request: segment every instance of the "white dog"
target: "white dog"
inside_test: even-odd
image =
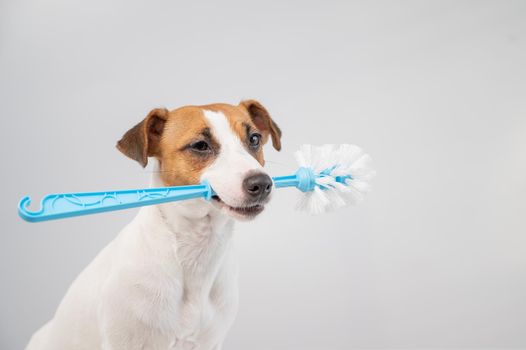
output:
[[[262,147],[270,136],[275,149],[280,150],[281,131],[258,101],[248,100],[237,105],[217,104],[202,106],[187,106],[175,110],[155,109],[140,123],[128,131],[118,143],[116,148],[145,167],[150,156],[158,163],[153,182],[154,186],[168,186],[194,184],[207,179],[217,194],[209,203],[203,199],[143,207],[135,218],[86,268],[72,284],[57,310],[54,318],[32,336],[27,350],[49,349],[54,350],[69,349],[104,350],[127,349],[171,349],[220,350],[227,332],[235,318],[238,304],[237,265],[231,242],[233,219],[251,219],[263,210],[272,188],[271,178],[261,169],[264,163]]]

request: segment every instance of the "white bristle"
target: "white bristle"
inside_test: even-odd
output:
[[[301,199],[298,204],[298,209],[307,211],[312,214],[318,214],[333,210],[346,205],[355,204],[362,200],[370,188],[369,181],[374,177],[375,173],[370,166],[372,160],[370,156],[364,153],[360,147],[353,145],[343,144],[339,146],[327,145],[317,147],[309,145],[304,145],[295,153],[295,157],[300,167],[310,168],[317,175],[330,169],[331,171],[325,176],[317,177],[315,190],[303,194]],[[336,176],[351,176],[351,178],[346,180],[344,184],[336,181]]]

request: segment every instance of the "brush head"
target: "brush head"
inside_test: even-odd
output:
[[[295,157],[300,167],[310,169],[314,175],[315,182],[310,191],[304,192],[298,204],[298,209],[307,211],[312,214],[318,214],[330,211],[347,205],[359,203],[370,188],[369,181],[377,174],[370,168],[371,157],[363,152],[361,148],[355,145],[343,144],[341,145],[326,145],[320,146],[304,145],[295,153]]]

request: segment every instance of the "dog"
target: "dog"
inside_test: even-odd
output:
[[[217,104],[183,107],[170,111],[166,109],[154,109],[142,121],[126,132],[117,145],[118,150],[145,168],[149,160],[156,163],[151,185],[155,187],[186,185],[208,181],[216,194],[210,201],[199,199],[142,207],[135,218],[96,257],[73,282],[52,319],[33,335],[26,350],[96,349],[111,350],[155,349],[194,350],[220,350],[229,329],[234,321],[238,306],[237,263],[232,240],[232,229],[235,220],[251,220],[264,210],[265,204],[269,201],[272,188],[272,179],[263,171],[264,162],[263,146],[270,138],[276,151],[281,149],[281,131],[264,106],[254,100],[244,100],[239,105]]]

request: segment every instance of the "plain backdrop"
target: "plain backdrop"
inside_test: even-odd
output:
[[[316,218],[294,211],[297,192],[281,189],[258,220],[235,227],[240,263],[240,311],[224,349],[479,348],[526,348],[526,1],[141,1],[0,1],[0,187],[0,349],[21,349],[36,329],[50,318],[72,280],[137,212],[132,210],[30,225],[16,216],[17,201],[29,193],[37,203],[44,193],[146,187],[151,171],[122,156],[113,146],[122,134],[154,108],[218,102],[236,103],[243,98],[259,98],[283,130],[283,152],[266,149],[269,171],[278,176],[296,169],[292,154],[301,144],[356,143],[372,155],[378,175],[372,192],[361,205]]]

